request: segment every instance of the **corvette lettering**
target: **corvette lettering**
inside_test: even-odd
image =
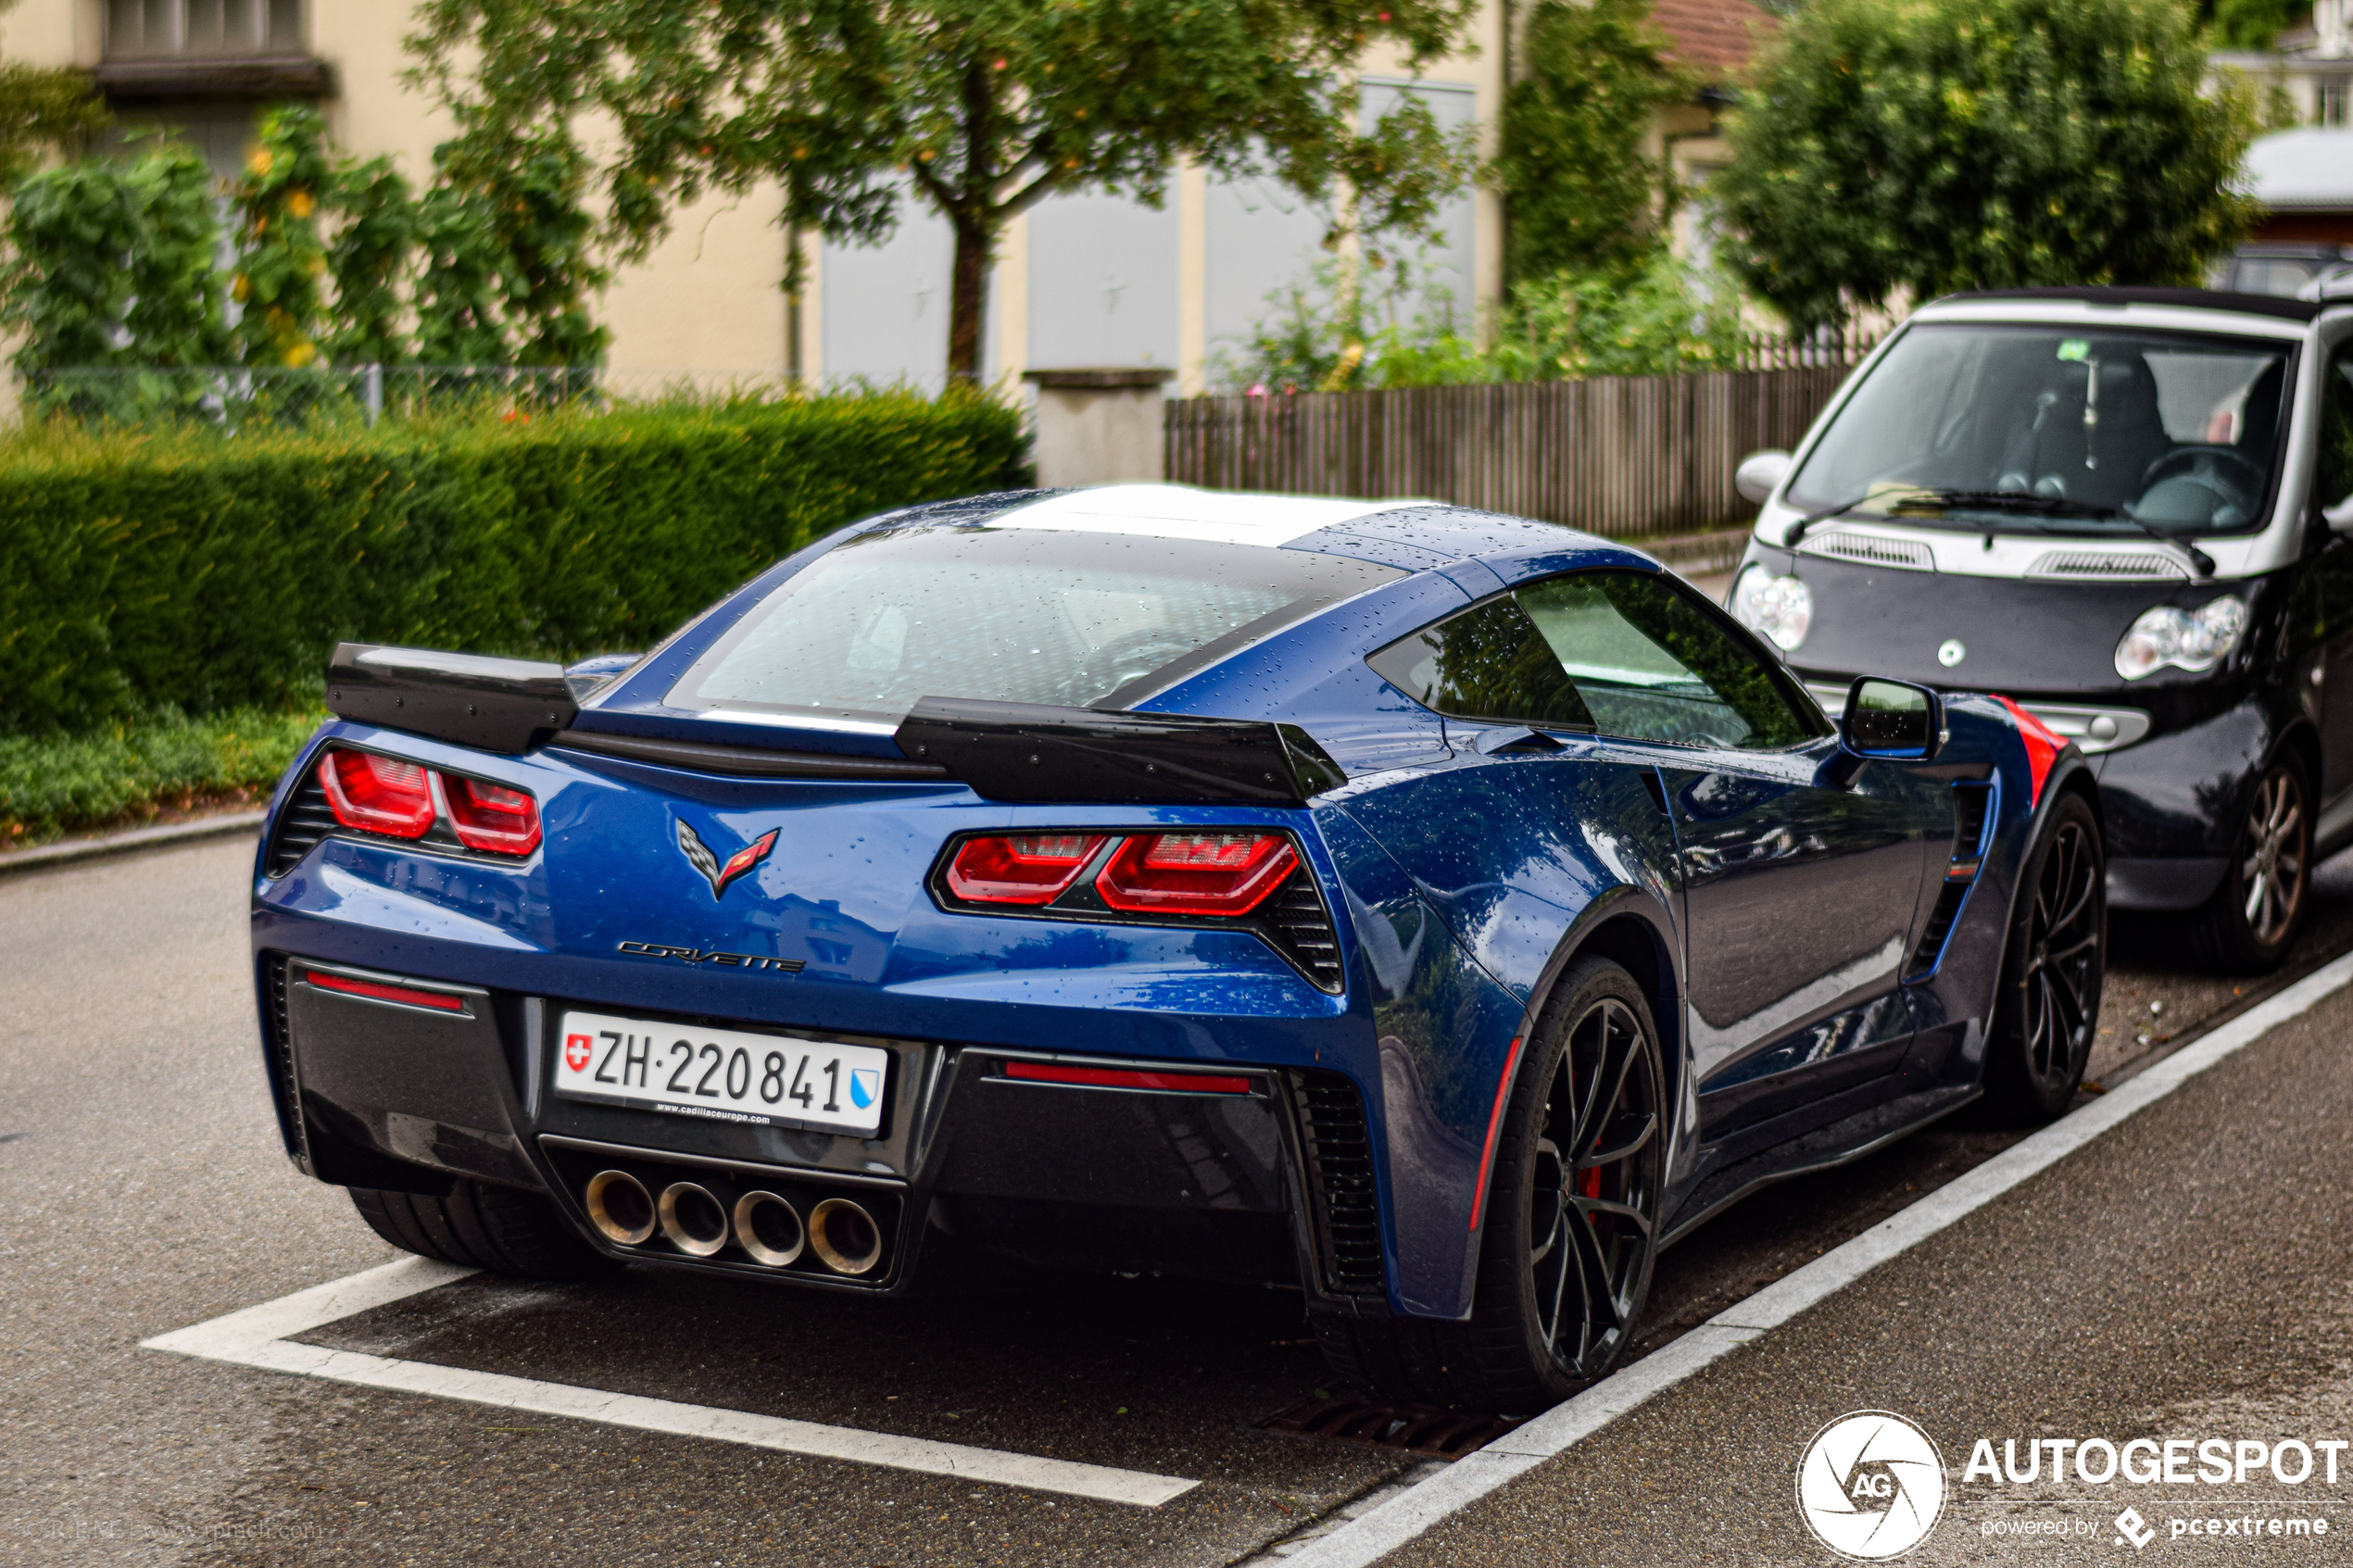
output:
[[[805,969],[805,960],[766,957],[720,950],[629,941],[618,943],[618,950],[624,954],[673,960],[694,965],[706,963],[753,970],[794,973]]]

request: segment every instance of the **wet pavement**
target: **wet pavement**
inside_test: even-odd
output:
[[[278,1149],[253,1047],[241,900],[251,847],[234,842],[18,879],[0,888],[17,1026],[0,1048],[9,1090],[0,1113],[0,1562],[971,1564],[1239,1562],[1425,1464],[1415,1456],[1266,1433],[1252,1424],[1332,1387],[1290,1296],[1167,1282],[1040,1278],[1035,1287],[932,1301],[871,1302],[649,1270],[570,1288],[470,1280],[328,1325],[306,1340],[390,1357],[1198,1480],[1166,1506],[1148,1509],[298,1378],[139,1350],[137,1341],[393,1259],[335,1192],[296,1177]],[[2096,1179],[2054,1170],[2067,1197],[2008,1199],[1881,1275],[1909,1282],[1894,1319],[1880,1274],[1743,1354],[1771,1374],[1704,1375],[1717,1402],[1675,1400],[1609,1429],[1495,1499],[1414,1562],[1815,1561],[1787,1531],[1790,1443],[1861,1393],[2023,1436],[2044,1407],[2116,1421],[2094,1386],[2130,1390],[2137,1420],[2179,1402],[2235,1399],[2278,1421],[2331,1375],[2346,1140],[2329,1014],[2297,1047],[2259,1047],[2215,1077],[2244,1102],[2183,1094],[2103,1142]],[[1780,1185],[1713,1221],[1661,1260],[1642,1349],[1650,1349],[2007,1146],[2018,1134],[1957,1119],[1847,1168]],[[2197,976],[2171,951],[2167,929],[2120,926],[2095,1076],[2107,1084],[2277,985]],[[1757,1517],[1719,1537],[1665,1527],[1644,1494],[1713,1488],[1717,1476]],[[2331,866],[2293,972],[2353,947],[2353,866]],[[1919,1343],[1955,1347],[1926,1359],[1888,1323],[1927,1322]],[[1615,1555],[1564,1555],[1568,1536],[1615,1543]],[[1807,1325],[1834,1316],[1850,1338],[1817,1345]],[[1839,1317],[1860,1292],[1883,1316]]]

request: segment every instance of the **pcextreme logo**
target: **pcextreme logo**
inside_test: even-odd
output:
[[[1814,1536],[1831,1550],[1855,1561],[1880,1561],[1902,1556],[1931,1534],[1943,1512],[1946,1496],[1945,1474],[1940,1452],[1923,1429],[1903,1416],[1883,1411],[1859,1411],[1839,1417],[1819,1429],[1805,1449],[1795,1478],[1798,1511]]]

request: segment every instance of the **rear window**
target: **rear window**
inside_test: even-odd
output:
[[[1390,567],[1312,552],[1265,546],[1038,529],[937,528],[882,531],[848,540],[786,581],[681,677],[665,700],[671,706],[895,724],[924,696],[1112,709],[1126,707],[1325,607],[1405,574]]]

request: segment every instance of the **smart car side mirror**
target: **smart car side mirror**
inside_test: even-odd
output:
[[[1923,762],[1932,759],[1941,746],[1944,732],[1944,714],[1941,696],[1926,686],[1868,675],[1853,682],[1839,722],[1840,752],[1825,768],[1828,782],[1841,787],[1850,784],[1869,760]]]
[[[1742,460],[1735,470],[1734,481],[1736,490],[1750,502],[1761,505],[1768,499],[1789,471],[1793,459],[1789,452],[1768,449],[1753,453]]]
[[[2353,533],[2353,495],[2349,495],[2333,506],[2322,508],[2320,515],[2332,530],[2341,533]]]

